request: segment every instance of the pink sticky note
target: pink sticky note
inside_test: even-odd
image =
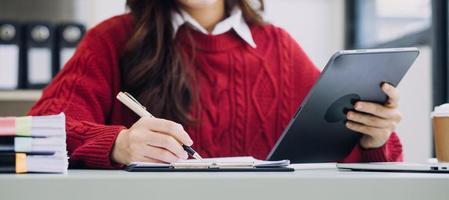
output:
[[[15,118],[11,117],[7,117],[5,118],[0,118],[0,136],[10,136],[15,135]]]

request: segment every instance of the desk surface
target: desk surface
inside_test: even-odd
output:
[[[339,171],[335,169],[323,169],[319,170],[302,170],[293,172],[235,173],[218,173],[214,172],[188,173],[183,172],[169,173],[134,173],[123,171],[89,170],[70,170],[68,174],[63,175],[47,174],[30,174],[18,175],[6,174],[0,175],[0,193],[1,199],[9,200],[18,199],[106,199],[110,200],[115,199],[198,199],[266,199],[277,200],[282,198],[307,199],[430,199],[449,199],[449,174],[388,173]],[[198,192],[191,192],[195,187]]]

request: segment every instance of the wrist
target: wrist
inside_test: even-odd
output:
[[[128,164],[126,152],[127,135],[129,130],[127,129],[123,129],[117,136],[116,140],[115,141],[111,155],[111,157],[112,161],[117,163],[124,164]]]
[[[375,137],[369,135],[365,135],[361,138],[359,143],[361,147],[368,150],[371,149],[377,149],[383,147],[387,142],[388,141],[391,134],[391,132],[384,134],[380,135],[380,134]]]

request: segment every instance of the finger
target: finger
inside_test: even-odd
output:
[[[142,162],[157,163],[165,163],[161,161],[156,159],[150,158],[142,155],[140,156],[139,156],[131,160],[131,162]],[[129,162],[128,164],[130,164]]]
[[[153,146],[145,146],[143,150],[144,151],[143,154],[145,157],[161,161],[167,163],[171,163],[176,161],[180,159],[179,158],[169,151],[165,149]]]
[[[148,145],[159,147],[168,150],[178,157],[183,159],[187,159],[188,156],[186,151],[185,151],[180,143],[171,136],[164,134],[153,132],[150,135],[149,133],[146,139]]]
[[[354,107],[356,111],[357,111],[369,114],[380,117],[386,119],[397,119],[399,114],[398,113],[396,110],[382,105],[380,104],[368,102],[363,102],[359,101],[361,102],[357,102]]]
[[[149,129],[153,131],[162,133],[167,134],[172,136],[177,140],[186,145],[189,146],[193,145],[193,141],[192,140],[188,134],[184,129],[183,126],[177,123],[168,120],[156,118],[154,118],[144,117],[144,122],[148,129]]]
[[[386,131],[385,129],[373,127],[368,126],[352,122],[347,122],[346,125],[347,128],[356,132],[363,134],[368,135],[374,138],[386,138],[390,131]]]
[[[351,111],[347,113],[347,116],[348,120],[369,126],[379,128],[387,128],[393,130],[395,130],[396,125],[394,121],[381,118],[368,114],[367,114],[356,112]]]
[[[133,151],[127,156],[129,157],[127,163],[124,164],[129,164],[133,162],[149,162],[156,163],[160,163],[163,162],[152,158],[146,157],[144,156],[146,152],[145,153],[146,149],[145,148],[142,148],[142,146],[136,147],[138,146],[133,146]],[[145,147],[145,145],[143,146],[144,147]]]
[[[143,155],[143,159],[147,160],[143,162],[157,163],[165,163],[165,162],[155,159],[144,156]]]
[[[386,83],[382,85],[382,89],[387,96],[388,96],[388,100],[386,104],[389,107],[395,108],[398,107],[399,97],[399,93],[397,89],[393,86],[387,83]]]

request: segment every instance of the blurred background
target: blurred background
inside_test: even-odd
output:
[[[399,87],[401,94],[401,110],[405,117],[397,130],[402,140],[404,146],[405,160],[415,162],[424,161],[433,156],[432,128],[429,114],[434,106],[448,101],[448,36],[448,5],[447,0],[295,0],[265,0],[266,6],[265,16],[266,20],[284,28],[298,41],[318,67],[322,69],[332,54],[339,50],[346,49],[417,46],[422,53]],[[124,0],[0,0],[0,20],[29,21],[48,21],[53,23],[68,22],[76,22],[90,28],[103,20],[115,15],[126,13]],[[0,116],[13,115],[23,115],[40,95],[42,90],[12,90],[0,91]]]

